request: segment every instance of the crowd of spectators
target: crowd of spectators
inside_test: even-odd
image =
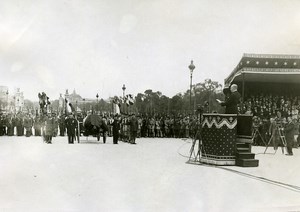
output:
[[[270,119],[272,116],[275,117],[277,111],[280,111],[283,117],[288,118],[286,117],[290,116],[294,119],[298,119],[299,110],[300,106],[300,96],[281,96],[269,94],[270,95],[259,94],[261,95],[253,95],[246,97],[244,102],[239,108],[241,114],[245,113],[249,113],[260,118],[261,119]]]
[[[253,133],[256,132],[254,140],[254,144],[259,145],[273,145],[269,143],[272,133],[272,124],[276,119],[278,123],[279,117],[280,115],[280,124],[283,130],[286,125],[288,118],[291,118],[293,122],[295,127],[294,131],[295,137],[295,147],[298,147],[300,143],[299,129],[300,113],[299,115],[300,103],[300,96],[283,96],[268,94],[270,95],[261,94],[259,95],[253,95],[246,97],[244,102],[239,106],[239,110],[241,114],[253,115]],[[282,133],[284,136],[284,131]]]

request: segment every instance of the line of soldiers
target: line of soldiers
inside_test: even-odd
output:
[[[199,127],[200,123],[196,116],[190,118],[189,116],[167,117],[169,116],[162,117],[158,116],[154,117],[142,116],[138,116],[137,119],[137,136],[140,137],[161,137],[161,138],[165,137],[174,138],[185,138],[194,137],[196,132]],[[130,128],[127,123],[130,119],[130,117],[124,116],[121,119],[121,139],[126,140],[129,136]]]
[[[32,135],[33,135],[32,127],[33,128],[34,126],[35,131],[35,135],[40,136],[40,127],[41,129],[40,121],[36,118],[33,117],[29,114],[25,114],[21,113],[15,114],[9,113],[11,114],[1,114],[0,117],[0,136],[6,135],[11,136],[15,135],[19,136],[23,136],[25,135],[28,137]]]
[[[124,115],[102,114],[101,117],[107,125],[108,129],[103,136],[114,137],[114,143],[118,143],[118,139],[125,142],[135,143],[135,137],[159,137],[182,138],[194,137],[195,134],[200,124],[197,116],[185,116],[181,115],[175,116],[146,116],[132,114],[130,115]],[[69,143],[73,143],[75,139],[76,129],[74,120],[71,122],[74,126],[67,130],[67,120],[75,116],[69,117],[64,115],[58,116],[54,113],[48,115],[44,117],[36,116],[32,116],[29,114],[24,114],[21,113],[17,114],[2,114],[0,117],[0,135],[6,135],[11,136],[15,135],[22,136],[24,135],[29,136],[33,135],[41,137],[43,132],[47,134],[47,138],[46,141],[50,143],[53,137],[58,136],[65,136],[67,132],[72,132],[67,134],[74,138],[69,139]],[[81,129],[82,125],[84,114],[78,114],[77,119],[81,125]],[[40,131],[46,126],[47,126],[44,131]]]
[[[29,137],[33,135],[36,136],[43,136],[45,143],[52,143],[52,137],[56,137],[57,135],[64,136],[67,132],[69,143],[74,143],[78,123],[73,114],[71,114],[67,117],[64,115],[58,116],[54,113],[48,113],[42,116],[33,116],[29,114],[17,113],[19,114],[0,114],[0,137],[5,135],[10,136],[24,136]]]

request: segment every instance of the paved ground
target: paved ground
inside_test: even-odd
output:
[[[55,137],[52,145],[43,143],[40,137],[0,137],[0,211],[136,211],[140,212],[165,211],[258,211],[300,211],[300,178],[300,149],[295,149],[293,157],[282,155],[280,151],[275,154],[270,154],[274,151],[269,147],[267,154],[263,154],[265,147],[254,147],[253,150],[260,161],[259,168],[245,168],[228,166],[224,167],[217,167],[186,164],[187,158],[191,145],[190,140],[174,139],[138,139],[136,146],[121,142],[117,145],[113,145],[110,137],[105,145],[93,138],[78,144],[68,145],[66,137]]]

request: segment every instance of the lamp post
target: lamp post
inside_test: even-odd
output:
[[[78,100],[76,100],[75,103],[76,103],[75,106],[75,116],[77,119],[77,112],[78,104]]]
[[[125,96],[125,92],[126,88],[124,83],[122,88],[123,92],[123,100]]]
[[[7,89],[6,94],[7,100],[6,98],[7,102],[7,113],[9,109],[8,95],[9,93]]]
[[[99,96],[97,92],[96,96],[97,100],[97,105],[96,110],[97,108],[97,114],[98,112],[98,100]]]
[[[20,109],[19,102],[19,97],[17,100],[17,105],[18,111],[17,109],[18,113]]]
[[[85,114],[85,98],[83,98],[83,111]]]
[[[193,64],[193,60],[191,60],[191,63],[188,67],[190,71],[190,97],[189,108],[191,113],[191,106],[192,108],[191,103],[192,105],[191,100],[191,96],[192,84],[192,80],[193,70],[195,69],[195,65]]]

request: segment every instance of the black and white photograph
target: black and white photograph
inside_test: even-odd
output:
[[[173,0],[0,0],[0,211],[11,212],[211,212],[300,212],[300,1],[296,0],[191,0],[185,1]]]

